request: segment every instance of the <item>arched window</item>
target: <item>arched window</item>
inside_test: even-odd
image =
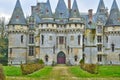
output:
[[[42,39],[42,46],[44,43],[44,37],[45,36],[41,35]]]
[[[76,54],[74,57],[75,61],[79,60],[78,59],[78,56]]]
[[[45,61],[48,62],[48,55],[45,56]]]
[[[23,43],[23,35],[21,35],[21,43]]]
[[[113,53],[115,49],[115,45],[113,44],[111,44],[112,51]]]
[[[78,39],[78,45],[80,45],[80,40],[81,36],[79,34]]]

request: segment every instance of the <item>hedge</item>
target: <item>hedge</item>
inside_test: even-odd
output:
[[[30,74],[44,67],[44,65],[42,64],[37,64],[39,63],[34,64],[30,63],[32,64],[21,64],[21,66],[22,74],[25,75]]]
[[[82,63],[81,65],[80,63],[80,67],[84,70],[88,72],[93,74],[97,74],[98,72],[98,65],[94,64],[86,64]]]
[[[0,63],[0,80],[5,80],[5,75],[4,74],[2,65]]]

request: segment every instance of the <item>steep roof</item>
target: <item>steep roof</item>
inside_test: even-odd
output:
[[[45,5],[44,17],[48,18],[52,18],[53,16],[50,4],[49,0],[47,0],[46,7]]]
[[[119,25],[120,27],[120,14],[118,6],[116,2],[116,0],[114,0],[114,1],[111,8],[109,17],[107,21],[106,26],[112,26]]]
[[[12,16],[10,20],[9,25],[11,24],[14,25],[18,24],[19,25],[26,25],[26,22],[23,11],[21,7],[20,1],[18,0],[17,0],[16,5],[13,12]]]
[[[97,11],[97,13],[100,13],[102,9],[105,9],[104,1],[102,0],[100,0],[99,5]]]
[[[73,18],[80,18],[80,14],[78,8],[78,6],[76,0],[74,0],[74,1],[71,12],[70,13],[70,17]]]
[[[57,3],[57,7],[55,13],[55,18],[68,18],[69,16],[69,12],[64,1],[65,0],[59,0],[58,5]]]

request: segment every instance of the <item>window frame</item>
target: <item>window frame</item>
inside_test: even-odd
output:
[[[34,56],[34,46],[29,46],[29,56]]]

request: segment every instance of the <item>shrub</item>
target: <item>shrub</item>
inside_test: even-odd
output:
[[[40,64],[44,64],[43,60],[41,58],[39,61]]]
[[[0,63],[0,80],[5,80],[5,75],[4,74],[2,65]]]
[[[22,74],[25,75],[30,74],[44,67],[44,66],[45,65],[41,64],[36,63],[38,64],[34,64],[30,63],[32,64],[22,64],[21,66]]]
[[[95,64],[82,64],[81,67],[82,69],[88,72],[93,74],[97,74],[98,72],[98,66]]]

